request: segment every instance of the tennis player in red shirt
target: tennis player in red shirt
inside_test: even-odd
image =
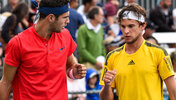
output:
[[[64,28],[69,22],[69,15],[68,6],[69,0],[41,0],[39,7],[40,17],[38,22],[34,25],[23,32],[19,34],[12,39],[10,41],[7,46],[5,57],[4,71],[3,76],[0,82],[0,100],[8,100],[11,89],[13,88],[13,100],[68,100],[67,85],[66,74],[72,79],[79,79],[85,77],[86,73],[86,68],[84,65],[78,64],[73,55],[73,53],[76,48],[76,44],[71,37],[69,31]]]

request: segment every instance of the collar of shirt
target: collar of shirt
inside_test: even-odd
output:
[[[91,30],[91,29],[96,33],[98,33],[99,29],[100,31],[101,25],[99,24],[95,27],[89,22],[91,21],[87,21],[86,26],[87,24],[88,29]]]

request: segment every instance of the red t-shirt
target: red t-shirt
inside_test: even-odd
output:
[[[68,100],[67,86],[66,75],[66,62],[68,57],[73,53],[76,48],[76,43],[75,43],[70,35],[69,31],[66,29],[62,29],[64,30],[60,33],[53,33],[48,41],[37,34],[34,28],[34,26],[30,27],[30,28],[19,34],[12,39],[11,40],[7,46],[5,57],[5,63],[12,66],[17,67],[18,67],[18,69],[13,82],[13,100]]]

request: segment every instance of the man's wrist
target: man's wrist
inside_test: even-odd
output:
[[[72,68],[69,72],[69,77],[74,80],[76,79],[73,74],[73,70]]]

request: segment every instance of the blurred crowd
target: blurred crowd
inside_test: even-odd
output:
[[[78,91],[99,90],[102,88],[98,83],[102,68],[105,61],[106,55],[111,51],[121,46],[125,43],[120,27],[117,21],[117,15],[121,8],[131,3],[137,3],[137,0],[126,0],[125,4],[121,6],[118,0],[107,0],[105,4],[103,4],[97,0],[82,0],[82,4],[80,6],[78,0],[70,0],[70,9],[69,7],[70,14],[69,18],[71,22],[65,27],[69,30],[72,37],[78,46],[74,54],[79,62],[86,65],[87,69],[88,67],[86,78],[78,80],[72,80],[68,79],[68,91],[74,92]],[[0,65],[3,65],[3,58],[5,54],[6,46],[10,39],[16,35],[29,27],[33,25],[37,22],[37,16],[40,16],[37,9],[37,4],[41,0],[31,0],[31,5],[29,6],[24,2],[20,2],[20,0],[8,0],[8,4],[1,8],[0,9],[0,56],[1,60],[0,61]],[[155,32],[176,32],[176,8],[171,9],[172,0],[159,0],[159,4],[148,12],[147,25],[145,30],[143,33],[143,37],[147,40],[156,45],[160,45],[156,38],[151,35]],[[99,94],[74,94],[69,96],[70,100],[99,100]],[[171,54],[172,62],[176,73],[176,66],[175,61],[176,55],[176,51]],[[176,48],[176,44],[167,44],[169,48]]]

